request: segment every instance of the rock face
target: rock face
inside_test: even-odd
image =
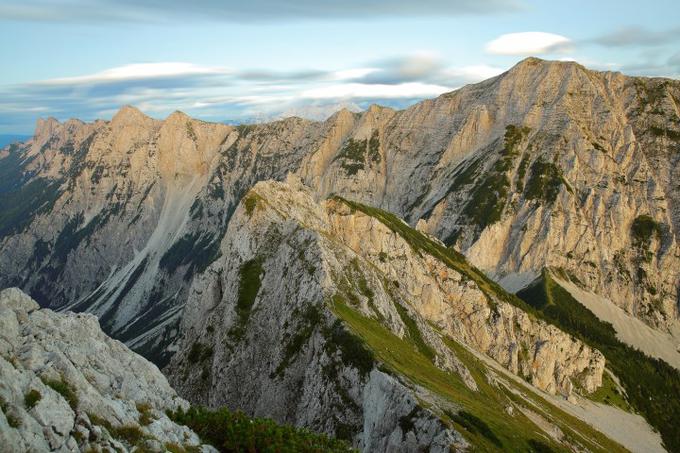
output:
[[[105,330],[163,365],[172,354],[178,321],[192,279],[214,260],[238,200],[259,180],[282,180],[289,171],[298,174],[320,200],[334,194],[391,211],[463,253],[490,276],[513,291],[534,279],[544,267],[562,268],[590,291],[606,296],[627,313],[660,330],[678,332],[680,193],[677,185],[680,142],[680,82],[590,71],[575,63],[551,62],[530,58],[499,76],[399,111],[375,106],[360,114],[343,110],[321,123],[292,118],[262,125],[232,127],[193,120],[178,112],[158,122],[127,106],[109,122],[39,121],[34,138],[22,145],[12,145],[3,152],[0,212],[0,286],[20,286],[45,306],[60,308],[75,300],[69,308],[98,314]]]
[[[97,318],[89,314],[59,314],[39,307],[37,303],[18,289],[7,289],[0,292],[0,441],[2,451],[128,451],[134,447],[144,447],[146,451],[164,451],[169,446],[198,448],[206,452],[215,450],[201,445],[197,435],[187,428],[174,423],[165,415],[165,411],[188,407],[187,402],[178,397],[157,368],[119,342],[108,337],[100,330]]]
[[[436,392],[419,387],[395,371],[386,370],[380,361],[357,345],[347,331],[347,311],[403,340],[411,342],[440,369],[452,373],[474,392],[478,388],[468,369],[444,342],[449,337],[488,355],[546,392],[571,396],[573,383],[590,392],[600,386],[605,362],[600,353],[505,301],[509,296],[468,265],[462,257],[454,263],[415,245],[377,217],[353,208],[351,203],[336,198],[318,203],[297,177],[290,176],[285,183],[261,182],[248,192],[232,217],[217,260],[193,283],[181,323],[179,349],[165,370],[176,388],[191,401],[212,406],[227,406],[351,439],[362,451],[417,451],[429,445],[431,451],[448,451],[450,444],[464,444],[463,438],[440,421],[436,414],[455,409],[455,402],[444,402]],[[400,420],[416,413],[407,431]],[[423,237],[395,218],[401,226],[424,241]]]

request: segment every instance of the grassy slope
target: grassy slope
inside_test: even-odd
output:
[[[611,324],[601,321],[590,311],[576,300],[553,280],[545,270],[540,281],[519,293],[520,297],[540,311],[552,323],[601,351],[606,357],[608,366],[620,380],[627,393],[629,403],[635,410],[643,415],[652,426],[660,431],[666,449],[675,452],[680,452],[680,431],[677,426],[680,421],[680,372],[661,360],[652,358],[618,340],[614,329]],[[609,403],[616,405],[626,405],[612,390],[608,395],[606,387],[595,394],[596,399],[609,397]]]
[[[333,297],[329,303],[333,312],[347,324],[349,328],[367,344],[381,363],[390,371],[406,378],[411,382],[445,398],[467,418],[452,412],[439,414],[443,421],[458,429],[479,451],[564,451],[565,447],[546,436],[544,432],[519,411],[515,411],[512,417],[504,409],[511,404],[527,407],[527,401],[516,395],[521,392],[531,403],[531,410],[538,411],[563,431],[569,443],[580,445],[594,451],[626,451],[621,446],[595,430],[585,423],[555,407],[536,394],[529,394],[515,383],[508,383],[508,387],[493,387],[488,383],[486,366],[470,354],[467,350],[450,338],[444,338],[446,343],[470,370],[481,391],[475,392],[469,389],[458,376],[437,368],[410,336],[402,339],[394,335],[377,320],[368,318],[357,312],[341,298]],[[474,280],[487,295],[506,301],[523,309],[535,316],[542,317],[542,313],[515,296],[507,293],[498,285],[468,263],[462,255],[439,244],[411,228],[391,213],[335,197],[340,201],[359,211],[376,218],[402,237],[419,253],[427,253],[439,259],[450,267]]]

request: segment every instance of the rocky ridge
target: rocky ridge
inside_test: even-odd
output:
[[[214,407],[240,408],[254,415],[269,415],[279,421],[304,426],[350,440],[362,451],[418,451],[429,446],[431,452],[465,447],[468,441],[443,421],[462,408],[427,386],[416,385],[400,367],[385,359],[369,340],[362,347],[355,339],[363,336],[351,321],[374,324],[397,343],[387,346],[388,351],[404,341],[441,372],[449,373],[470,392],[478,392],[480,383],[446,341],[457,341],[489,356],[544,391],[571,397],[575,384],[587,394],[600,387],[605,363],[602,354],[507,302],[509,296],[461,259],[454,264],[411,243],[382,219],[358,210],[352,203],[335,197],[317,204],[312,193],[296,176],[289,176],[285,183],[261,182],[248,192],[235,211],[220,249],[222,255],[193,283],[180,326],[179,349],[165,370],[176,389],[192,401]],[[414,235],[419,234],[395,218]]]

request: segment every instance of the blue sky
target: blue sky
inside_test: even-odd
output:
[[[342,104],[362,108],[374,102],[400,107],[500,73],[530,54],[548,59],[573,59],[593,69],[621,71],[633,75],[680,77],[680,7],[672,0],[555,2],[523,0],[342,0],[250,0],[246,2],[223,0],[0,0],[0,57],[4,63],[0,72],[0,133],[31,133],[37,117],[108,119],[124,104],[133,104],[151,116],[161,118],[178,109],[202,119],[216,121],[264,119],[283,114],[321,114]]]

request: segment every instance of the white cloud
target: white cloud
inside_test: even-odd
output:
[[[551,53],[566,51],[570,46],[572,41],[568,38],[557,34],[541,32],[522,32],[516,33],[504,34],[486,44],[485,49],[487,53],[502,55],[515,55],[522,56]]]
[[[454,79],[462,81],[464,83],[475,83],[495,76],[503,72],[504,69],[488,65],[472,65],[468,66],[464,66],[459,68],[454,68],[443,71],[445,75]]]
[[[391,84],[370,84],[352,83],[333,85],[306,90],[301,93],[302,97],[310,99],[346,99],[385,98],[412,98],[437,96],[438,95],[451,90],[451,88],[439,85],[429,84],[417,82],[411,82],[393,85]]]
[[[131,64],[112,68],[92,74],[81,76],[49,79],[41,82],[37,82],[37,84],[48,85],[63,85],[96,83],[155,78],[199,75],[222,74],[229,74],[229,71],[225,69],[202,66],[189,63],[175,62],[163,62],[159,63],[151,63]]]

